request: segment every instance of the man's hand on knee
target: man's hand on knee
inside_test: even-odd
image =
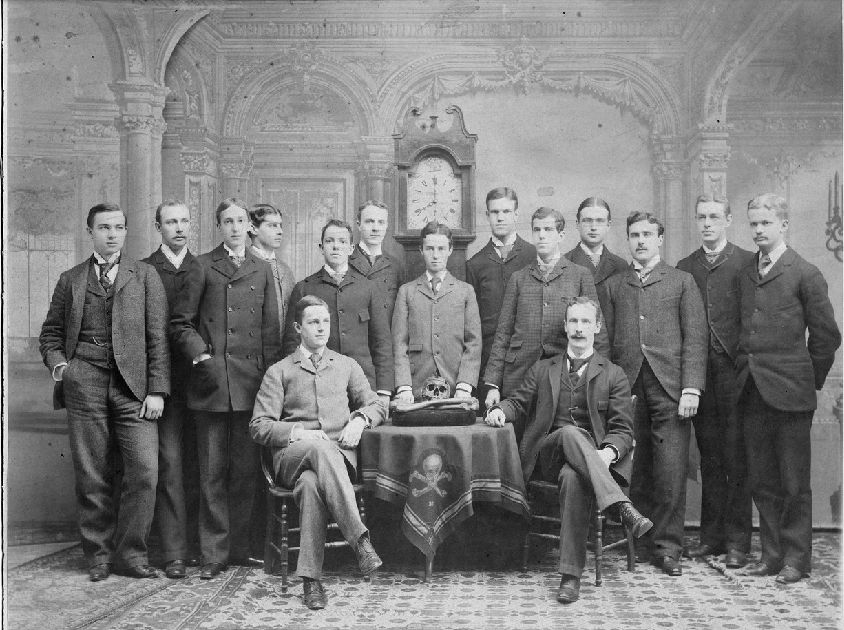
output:
[[[362,433],[366,426],[366,420],[359,416],[357,416],[349,421],[340,434],[338,441],[341,447],[348,448],[356,448],[360,440]]]
[[[612,448],[605,447],[598,450],[598,454],[608,469],[615,458],[615,453]]]

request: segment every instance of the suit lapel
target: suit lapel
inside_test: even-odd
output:
[[[562,375],[562,367],[564,362],[563,355],[556,355],[551,361],[548,372],[552,395],[552,403],[551,412],[552,414],[556,413],[559,400],[560,386]]]
[[[357,245],[349,259],[349,265],[355,269],[364,276],[368,276],[374,269],[365,253],[362,251],[359,245]]]
[[[89,258],[87,262],[79,265],[71,281],[72,302],[67,337],[75,347],[81,328],[81,323],[83,315],[85,297],[85,293],[87,289],[88,275],[93,264],[93,258]],[[70,357],[70,349],[68,348],[68,357]]]
[[[595,271],[594,278],[595,285],[610,276],[611,266],[609,255],[609,251],[605,245],[599,260],[599,263]]]
[[[430,299],[434,300],[434,296],[427,279],[427,277],[423,272],[423,275],[417,278],[416,282],[418,291]]]
[[[785,267],[790,266],[793,262],[795,255],[793,251],[789,247],[771,267],[767,274],[762,278],[760,278],[758,283],[760,286],[769,282],[780,275],[785,271]],[[757,256],[754,260],[757,270],[756,274],[758,278],[758,253]]]
[[[658,282],[662,280],[667,273],[667,265],[664,261],[660,260],[656,267],[652,270],[643,286],[649,286]]]
[[[632,264],[628,266],[628,269],[625,275],[626,281],[628,284],[637,288],[642,286],[638,274]]]
[[[440,299],[455,289],[455,279],[450,273],[446,272],[446,273],[442,280],[436,299]]]
[[[121,254],[121,259],[118,268],[118,272],[116,277],[114,290],[115,294],[119,293],[122,289],[135,275],[135,261],[127,258]]]
[[[599,446],[602,443],[605,436],[604,426],[597,409],[597,400],[593,400],[594,394],[593,389],[594,387],[593,382],[604,370],[604,359],[594,353],[588,364],[586,376],[587,380],[586,387],[586,395],[589,414],[596,442]]]
[[[221,244],[212,251],[212,263],[211,267],[228,278],[231,278],[237,270],[237,268],[231,260],[228,255],[222,244]]]
[[[555,265],[548,277],[548,282],[552,281],[564,273],[565,269],[572,264],[566,257],[561,255],[560,259]],[[541,279],[541,272],[540,277]]]

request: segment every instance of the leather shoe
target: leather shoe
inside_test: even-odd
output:
[[[202,560],[201,555],[193,555],[188,557],[185,561],[186,567],[198,567],[202,565]]]
[[[782,584],[788,584],[800,581],[803,576],[802,572],[794,567],[787,565],[785,565],[778,574],[776,578],[776,582]]]
[[[303,599],[305,605],[312,610],[317,610],[325,608],[327,604],[327,595],[320,581],[307,578],[304,578],[303,585],[303,590],[304,594]]]
[[[557,594],[557,601],[561,603],[573,603],[579,599],[580,583],[580,578],[570,575],[564,574],[561,579],[560,585]]]
[[[110,576],[111,568],[107,562],[102,564],[94,565],[88,569],[89,578],[91,582],[96,582],[104,580]]]
[[[757,562],[747,566],[739,573],[742,575],[759,577],[773,574],[775,571],[764,562]]]
[[[165,564],[165,574],[167,578],[174,579],[178,579],[186,577],[186,565],[183,559],[175,559]]]
[[[229,560],[229,564],[237,566],[248,567],[263,567],[263,560],[252,557],[237,557]]]
[[[129,577],[142,579],[147,578],[157,578],[159,575],[157,571],[154,567],[144,564],[140,564],[124,568],[120,572],[121,574]]]
[[[652,521],[644,516],[629,502],[624,501],[619,504],[619,513],[622,524],[632,533],[635,538],[639,538],[650,530],[653,526]]]
[[[669,556],[663,556],[663,557],[655,559],[654,564],[660,568],[667,575],[674,577],[681,576],[682,574],[682,567],[679,559],[675,559]]]
[[[227,568],[223,563],[211,562],[213,563],[208,563],[202,566],[200,573],[200,579],[211,579],[219,575],[221,571],[225,570]]]
[[[725,551],[720,545],[713,545],[705,543],[701,543],[686,550],[685,553],[686,557],[693,559],[714,555],[719,555]]]
[[[741,568],[747,564],[747,560],[746,553],[735,549],[731,549],[726,552],[725,564],[727,568]]]
[[[382,561],[375,551],[370,541],[368,534],[363,534],[359,539],[355,550],[357,557],[360,570],[364,575],[368,575],[372,573],[382,565]]]
[[[636,549],[636,562],[640,564],[645,564],[651,562],[652,556],[652,551],[650,547],[642,546],[638,546]]]

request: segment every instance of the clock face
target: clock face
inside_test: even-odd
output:
[[[417,164],[414,172],[408,174],[407,183],[407,229],[420,229],[431,221],[437,221],[451,228],[460,228],[462,223],[462,178],[454,173],[450,164],[445,158],[430,156],[423,159]]]

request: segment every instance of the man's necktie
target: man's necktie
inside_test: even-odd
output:
[[[550,274],[554,267],[554,264],[548,263],[548,264],[539,262],[539,268],[540,272],[543,278],[543,280],[547,280]]]
[[[716,261],[718,258],[720,254],[720,252],[706,252],[705,254],[707,261],[708,265],[713,265]]]
[[[345,273],[329,272],[329,274],[335,281],[337,285],[341,284],[346,274]]]
[[[107,292],[112,285],[112,282],[108,275],[108,274],[113,268],[117,262],[107,262],[105,263],[98,263],[100,270],[100,276],[99,280],[102,287],[103,287]]]
[[[758,270],[760,277],[764,277],[770,269],[772,262],[768,254],[763,254],[759,260],[758,266]]]
[[[651,271],[652,270],[648,269],[647,270],[643,268],[643,269],[639,270],[638,273],[640,280],[643,285],[646,283],[650,275]]]
[[[439,288],[441,283],[441,279],[437,276],[433,276],[431,279],[431,288],[434,295],[436,296],[438,293]]]
[[[589,256],[591,262],[594,267],[596,268],[599,266],[600,262],[600,256],[601,255],[597,254],[590,253]]]
[[[245,260],[245,256],[239,256],[234,254],[230,254],[229,257],[232,262],[236,268],[238,268],[242,265]]]
[[[588,362],[589,358],[576,358],[568,357],[569,365],[569,373],[574,376],[584,364]]]
[[[311,354],[310,359],[315,369],[318,369],[319,363],[321,358],[319,354],[315,353]]]
[[[512,245],[503,244],[499,249],[499,253],[502,260],[506,261],[512,249]]]
[[[373,268],[378,258],[378,256],[377,255],[369,254],[367,256],[369,260],[371,268],[372,266]]]

